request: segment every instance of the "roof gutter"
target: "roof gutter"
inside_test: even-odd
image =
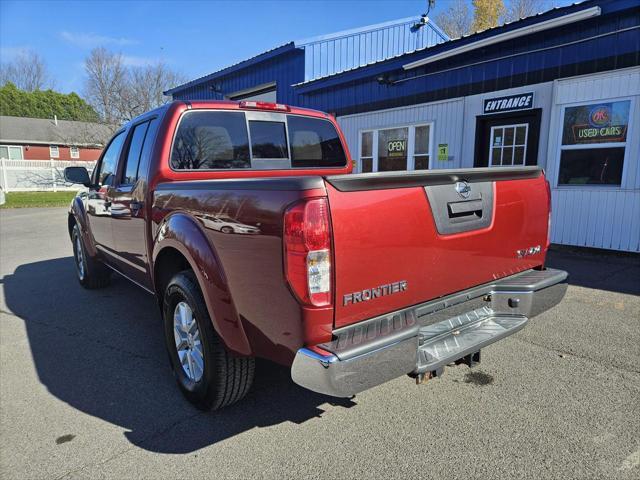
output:
[[[103,148],[105,144],[99,143],[86,143],[63,141],[59,139],[50,141],[34,140],[8,139],[0,139],[0,144],[7,145],[25,146],[36,145],[46,145],[70,146],[84,148]]]
[[[524,27],[486,38],[449,50],[403,65],[403,70],[409,70],[450,57],[491,45],[505,41],[558,27],[601,15],[601,9],[598,5],[590,8],[582,10]]]

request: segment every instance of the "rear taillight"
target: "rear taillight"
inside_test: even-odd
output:
[[[551,237],[552,215],[552,210],[551,191],[550,184],[548,180],[545,180],[548,198],[548,220],[547,243],[547,249],[548,249],[551,243]]]
[[[268,102],[256,101],[241,101],[239,106],[242,108],[260,109],[265,110],[286,111],[290,111],[289,106],[282,104]]]
[[[285,267],[286,277],[294,293],[303,304],[314,306],[326,306],[331,305],[332,294],[331,275],[331,234],[329,216],[328,203],[326,198],[318,198],[303,201],[294,205],[287,210],[284,217],[284,233]]]

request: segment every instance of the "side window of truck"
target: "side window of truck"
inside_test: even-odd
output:
[[[242,169],[251,167],[248,136],[244,113],[238,112],[210,111],[196,111],[185,113],[180,122],[174,139],[170,163],[173,170],[226,169]]]
[[[138,168],[145,138],[149,124],[149,122],[145,122],[135,126],[132,132],[127,155],[125,162],[121,184],[129,185],[136,182],[138,175]]]
[[[123,131],[114,137],[111,141],[103,155],[100,164],[98,173],[96,177],[96,183],[101,186],[108,185],[114,185],[115,181],[115,177],[118,160],[125,136]]]

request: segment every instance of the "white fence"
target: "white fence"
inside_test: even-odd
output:
[[[63,176],[64,168],[70,166],[82,166],[86,168],[90,175],[97,162],[79,161],[37,160],[16,160],[0,159],[0,184],[4,192],[19,191],[49,191],[78,190],[79,186],[66,183]]]

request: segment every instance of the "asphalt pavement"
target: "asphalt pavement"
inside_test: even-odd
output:
[[[114,478],[240,478],[341,478],[488,479],[499,478],[640,479],[640,257],[565,251],[551,252],[549,266],[566,269],[571,273],[568,295],[559,306],[535,319],[521,332],[482,351],[482,363],[473,369],[463,366],[447,368],[443,377],[418,386],[406,376],[342,401],[306,391],[291,382],[287,369],[259,361],[255,385],[246,400],[213,414],[195,410],[179,393],[169,369],[158,309],[153,298],[119,277],[106,290],[84,291],[76,281],[64,209],[0,210],[0,478]]]

